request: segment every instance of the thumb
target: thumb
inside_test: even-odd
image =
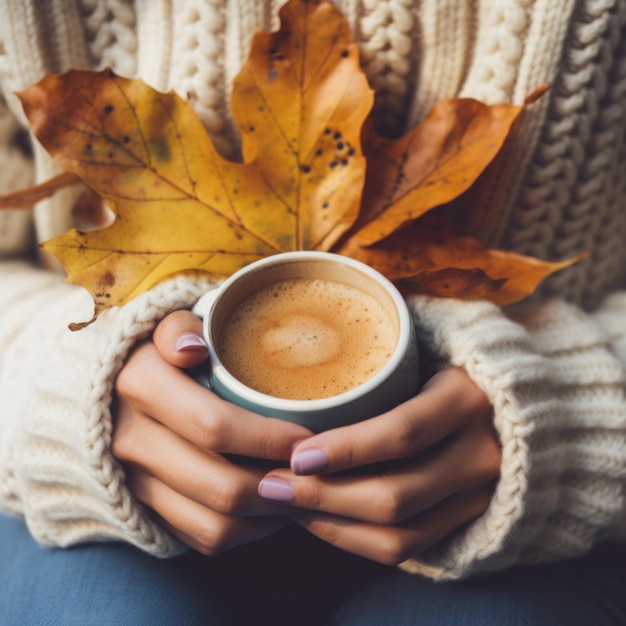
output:
[[[207,345],[203,337],[201,320],[191,312],[186,310],[180,310],[172,313],[163,319],[156,328],[153,334],[153,339],[155,346],[163,358],[171,364],[181,368],[190,368],[199,365],[208,358],[208,350]]]

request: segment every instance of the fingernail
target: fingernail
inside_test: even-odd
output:
[[[185,333],[178,337],[175,345],[176,351],[185,351],[203,349],[208,349],[206,341],[199,334],[188,332],[190,333]]]
[[[295,499],[295,493],[290,483],[284,479],[272,477],[262,479],[258,487],[258,494],[262,497],[276,502],[289,503]]]
[[[323,471],[328,467],[329,461],[327,454],[321,449],[314,448],[302,451],[294,455],[291,460],[291,467],[294,474],[303,475],[315,474]]]

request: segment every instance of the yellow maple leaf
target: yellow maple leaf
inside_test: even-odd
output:
[[[366,168],[359,141],[360,128],[371,107],[373,95],[358,65],[358,51],[340,14],[328,3],[299,10],[300,3],[287,5],[282,12],[284,29],[274,34],[259,33],[255,38],[249,62],[236,80],[232,108],[242,130],[244,163],[235,163],[220,157],[191,106],[174,93],[161,94],[140,81],[121,78],[108,69],[98,73],[76,70],[48,76],[19,94],[34,133],[62,168],[77,174],[105,200],[117,216],[112,226],[96,231],[73,230],[44,244],[44,248],[57,256],[67,270],[70,281],[88,288],[94,299],[97,314],[112,305],[123,304],[162,279],[185,270],[201,270],[223,277],[253,260],[282,251],[305,249],[328,250],[357,217]],[[339,132],[350,149],[348,162],[334,168]],[[299,36],[304,32],[316,34],[314,39]]]

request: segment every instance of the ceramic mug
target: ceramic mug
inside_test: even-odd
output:
[[[297,251],[273,255],[244,267],[202,298],[195,310],[203,316],[203,332],[209,348],[209,361],[199,380],[222,398],[263,415],[285,419],[302,425],[316,432],[346,425],[381,414],[417,394],[419,388],[418,349],[414,326],[404,299],[392,283],[381,274],[365,264],[342,255],[313,251]],[[392,322],[395,334],[395,341],[380,368],[367,379],[330,396],[296,399],[269,394],[242,383],[224,364],[223,327],[238,315],[238,310],[251,295],[286,281],[317,281],[322,287],[318,297],[307,296],[300,306],[300,321],[316,308],[318,300],[324,300],[324,284],[333,288],[336,282],[340,293],[343,285],[348,290],[356,289],[375,299]],[[307,338],[314,344],[306,344],[298,358],[309,359],[323,348],[314,343],[317,337],[316,332]],[[290,334],[277,338],[283,349],[295,350]],[[341,353],[341,340],[329,330],[335,341],[333,351]],[[281,319],[275,319],[277,329],[269,333],[282,333]],[[331,321],[340,321],[341,311]],[[275,297],[282,297],[279,290]]]

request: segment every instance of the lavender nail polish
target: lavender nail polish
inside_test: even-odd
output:
[[[258,488],[258,494],[265,499],[271,500],[276,502],[285,503],[291,503],[295,498],[295,493],[290,483],[282,478],[272,477],[267,477],[260,481]]]
[[[183,333],[177,340],[175,345],[176,351],[184,351],[202,349],[207,349],[208,347],[206,342],[203,337],[195,333]]]
[[[328,467],[329,461],[327,454],[321,449],[313,448],[298,453],[293,456],[291,460],[291,468],[294,473],[300,475],[305,475],[316,474],[323,471]]]

